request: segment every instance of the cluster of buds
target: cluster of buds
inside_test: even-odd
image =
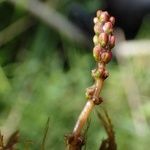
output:
[[[100,98],[100,93],[103,87],[104,80],[108,77],[109,74],[106,68],[106,64],[111,60],[112,56],[112,54],[111,49],[114,47],[115,43],[115,38],[113,35],[113,28],[115,21],[114,17],[110,16],[109,15],[106,11],[102,11],[98,10],[96,16],[93,21],[94,21],[94,29],[95,35],[93,39],[94,44],[93,55],[95,59],[97,62],[97,68],[93,70],[92,71],[92,77],[93,77],[95,81],[94,85],[86,89],[86,93],[85,93],[87,100],[87,102],[78,118],[78,119],[73,130],[73,133],[69,136],[67,138],[68,145],[69,150],[77,150],[81,149],[84,144],[85,141],[82,132],[83,127],[87,121],[88,117],[94,106],[94,105],[98,105],[102,103],[103,101],[101,97]]]
[[[94,46],[93,51],[93,55],[96,61],[105,63],[106,64],[110,61],[112,57],[112,53],[111,50],[115,45],[115,38],[113,34],[113,27],[115,22],[115,18],[111,16],[109,16],[108,12],[104,11],[102,11],[98,10],[97,13],[96,18],[95,16],[93,20],[94,22],[94,28],[95,36],[93,38]]]
[[[102,100],[99,96],[96,91],[98,88],[95,86],[102,86],[100,85],[96,85],[96,84],[99,79],[104,81],[108,76],[109,74],[105,66],[111,59],[112,58],[112,54],[111,50],[115,45],[115,38],[113,34],[113,31],[115,22],[115,18],[109,15],[108,12],[98,10],[96,16],[93,20],[94,22],[94,30],[95,34],[93,38],[94,46],[93,51],[93,55],[98,64],[97,68],[93,70],[92,71],[92,77],[95,79],[96,83],[91,87],[87,88],[86,93],[86,98],[89,100],[94,100],[92,101],[96,104],[100,104],[102,101]]]

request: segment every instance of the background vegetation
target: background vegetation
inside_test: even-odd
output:
[[[92,84],[92,80],[90,74],[90,70],[94,67],[95,63],[92,57],[92,52],[87,48],[70,40],[65,36],[52,27],[48,25],[43,21],[25,9],[20,5],[9,3],[4,0],[0,2],[0,126],[0,130],[7,134],[11,133],[11,131],[19,129],[20,135],[18,149],[24,149],[25,145],[29,144],[30,149],[39,149],[44,135],[44,130],[49,116],[49,129],[46,144],[46,149],[56,150],[65,148],[64,136],[72,131],[75,122],[85,102],[85,88]],[[112,120],[116,136],[117,145],[119,150],[148,150],[150,145],[149,141],[150,109],[150,91],[150,78],[149,59],[150,55],[145,56],[131,57],[126,59],[124,65],[118,64],[114,61],[108,66],[111,75],[107,81],[104,90],[101,92],[104,99],[103,105],[96,109],[106,108]],[[106,135],[99,119],[95,117],[97,113],[93,112],[91,115],[91,123],[88,133],[87,150],[98,149],[101,141]],[[52,1],[48,0],[45,4],[49,7],[51,6],[65,16],[69,16],[67,10],[71,1],[70,0],[60,1]],[[136,87],[139,92],[134,95],[135,100],[132,109],[128,102],[130,92],[134,93],[134,89],[129,89],[131,82],[128,79],[130,69],[136,82]],[[141,39],[150,38],[150,21],[145,19],[136,39]],[[138,117],[140,112],[136,111],[136,95],[140,96],[140,109],[145,119],[140,121],[132,115],[135,111]],[[89,1],[81,1],[87,10],[92,11],[96,9],[98,1]],[[13,26],[19,20],[23,21],[17,27],[13,28]],[[127,83],[127,88],[125,86]]]

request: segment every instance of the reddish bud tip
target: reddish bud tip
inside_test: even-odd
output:
[[[111,19],[109,19],[113,26],[115,23],[115,19],[112,15],[110,18]]]
[[[107,64],[112,58],[112,52],[110,51],[105,51],[101,53],[101,61]]]
[[[115,36],[111,35],[113,36],[110,36],[109,40],[109,44],[110,48],[113,48],[115,45]]]
[[[99,41],[101,46],[104,47],[107,45],[108,39],[108,35],[107,34],[103,32],[103,34],[102,32],[99,36]]]
[[[103,22],[107,22],[109,20],[109,16],[108,12],[104,11],[106,12],[102,12],[100,16],[100,21]]]
[[[100,45],[96,45],[93,49],[93,57],[94,57],[96,61],[100,61],[100,55],[101,49]]]
[[[108,33],[108,34],[112,33],[113,29],[112,23],[110,22],[106,22],[103,27],[104,32]]]

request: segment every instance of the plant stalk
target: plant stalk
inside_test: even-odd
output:
[[[85,105],[82,111],[79,116],[74,128],[73,133],[75,136],[79,136],[83,127],[87,121],[88,117],[95,105],[96,104],[92,101],[94,100],[89,99]],[[99,95],[103,85],[103,81],[105,80],[102,79],[98,79],[96,82],[96,90],[94,94],[94,97],[99,97]]]

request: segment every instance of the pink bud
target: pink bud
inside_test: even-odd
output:
[[[100,16],[100,21],[103,22],[107,22],[109,20],[109,16],[108,12],[104,11],[106,12],[102,12]]]
[[[101,46],[104,47],[107,45],[108,39],[108,35],[107,34],[103,32],[103,34],[102,32],[99,36],[99,41]]]
[[[94,31],[96,34],[100,33],[100,24],[98,23],[97,22],[94,26]]]
[[[110,22],[106,22],[103,27],[104,32],[108,33],[108,34],[112,33],[113,29],[112,23]]]
[[[114,37],[113,35],[109,37],[109,44],[110,48],[113,48],[115,45],[115,35]]]
[[[93,41],[95,45],[97,45],[99,41],[98,36],[96,35],[93,37]]]
[[[96,17],[94,17],[93,21],[95,24],[98,23],[98,18]]]
[[[101,10],[98,10],[96,14],[97,17],[99,18],[102,12]]]
[[[105,51],[101,53],[101,61],[107,64],[112,58],[112,52],[110,51]]]
[[[115,23],[115,19],[112,15],[110,18],[111,19],[109,19],[113,26]]]
[[[101,49],[100,45],[96,45],[93,49],[93,57],[94,57],[96,61],[100,61],[100,55]]]

